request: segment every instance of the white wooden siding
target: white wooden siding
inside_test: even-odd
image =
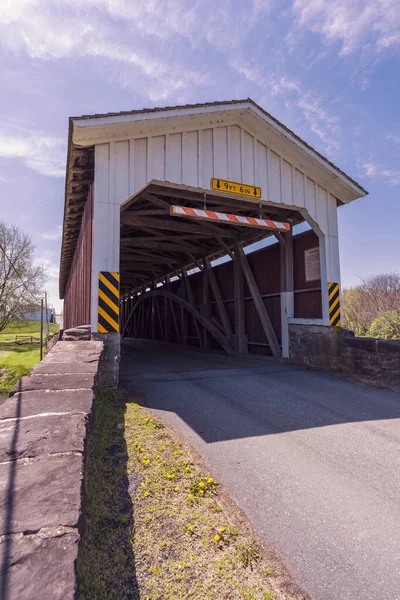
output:
[[[218,177],[262,187],[262,198],[275,203],[307,210],[311,218],[320,228],[322,233],[337,237],[336,200],[329,192],[318,185],[304,173],[295,168],[277,152],[251,133],[236,125],[230,125],[180,133],[176,132],[117,142],[113,143],[114,150],[110,149],[109,169],[110,173],[109,190],[110,195],[115,195],[114,202],[120,205],[152,179],[164,180],[209,189],[211,177]]]

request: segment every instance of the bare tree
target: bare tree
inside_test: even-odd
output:
[[[46,275],[44,267],[34,263],[34,246],[31,238],[16,226],[0,221],[0,332],[12,321],[19,320],[26,320],[27,316],[32,310],[36,310],[41,298],[43,287],[46,280]]]
[[[353,288],[343,290],[343,318],[345,326],[353,330],[359,335],[363,335],[368,334],[372,323],[378,318],[386,319],[393,330],[395,331],[397,327],[396,323],[400,317],[400,273],[390,273],[386,274],[375,275],[363,280],[361,285]]]

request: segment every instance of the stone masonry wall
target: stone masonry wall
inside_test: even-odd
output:
[[[76,597],[76,563],[79,540],[84,528],[84,481],[86,442],[94,403],[94,391],[98,375],[98,366],[103,347],[100,341],[60,341],[32,371],[31,375],[23,378],[0,408],[0,512],[2,516],[0,528],[0,597],[9,600],[71,600]]]
[[[351,331],[338,327],[329,327],[317,325],[299,325],[291,324],[289,328],[290,344],[290,361],[294,363],[320,369],[348,374],[360,375],[374,383],[396,386],[400,385],[400,340],[385,340],[370,338],[358,338]]]

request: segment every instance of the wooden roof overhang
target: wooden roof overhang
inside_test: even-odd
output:
[[[233,253],[236,244],[246,246],[274,234],[273,232],[242,226],[176,217],[170,215],[170,206],[175,205],[194,208],[206,208],[213,211],[228,212],[244,216],[261,217],[272,220],[289,222],[294,225],[305,220],[298,211],[290,209],[264,201],[187,186],[161,181],[152,181],[124,203],[121,207],[120,261],[121,295],[138,292],[178,274],[181,270],[194,268],[201,264],[205,258],[215,259]]]
[[[94,146],[82,148],[75,145],[72,140],[73,123],[71,118],[69,121],[69,136],[66,172],[65,195],[62,244],[60,262],[60,271],[59,286],[60,298],[64,298],[65,290],[71,267],[81,226],[82,218],[90,187],[94,179]]]

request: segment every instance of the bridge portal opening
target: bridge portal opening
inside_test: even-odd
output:
[[[208,190],[153,181],[121,206],[120,231],[121,336],[189,346],[203,350],[222,350],[229,355],[262,354],[280,357],[285,342],[281,314],[288,296],[303,294],[296,303],[298,315],[321,319],[321,298],[320,279],[311,285],[294,275],[294,255],[297,247],[318,248],[318,238],[312,231],[293,239],[293,227],[305,220],[298,211],[278,206],[265,205],[256,198],[237,198]]]

